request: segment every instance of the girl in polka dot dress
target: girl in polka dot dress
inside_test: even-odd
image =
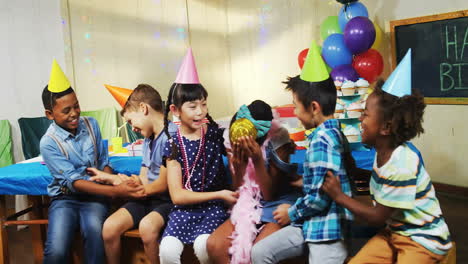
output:
[[[226,183],[222,156],[225,152],[222,136],[223,132],[211,118],[208,114],[206,99],[208,94],[201,84],[182,84],[174,83],[170,90],[167,103],[166,120],[167,124],[167,113],[170,109],[171,113],[180,119],[180,126],[176,134],[172,135],[164,150],[165,162],[168,175],[168,184],[170,195],[175,206],[169,216],[168,222],[160,246],[160,263],[180,263],[180,257],[185,245],[193,244],[194,251],[201,263],[208,263],[209,261],[206,251],[206,240],[213,231],[228,218],[225,206],[235,203],[237,197],[236,193],[225,189]],[[211,121],[207,124],[203,124],[205,117]]]

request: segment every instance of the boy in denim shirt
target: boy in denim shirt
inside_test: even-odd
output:
[[[41,140],[40,149],[44,160],[53,177],[53,181],[47,186],[50,199],[48,231],[44,255],[44,263],[69,263],[70,247],[77,229],[79,228],[83,238],[86,263],[104,263],[105,259],[102,237],[102,225],[108,213],[108,205],[103,196],[127,196],[138,197],[144,195],[143,187],[132,181],[126,182],[116,186],[102,185],[88,180],[87,168],[95,167],[108,172],[112,171],[108,163],[108,156],[101,139],[100,131],[96,120],[91,118],[80,118],[80,107],[75,93],[67,79],[56,62],[54,60],[50,81],[43,91],[42,98],[47,118],[54,120]]]
[[[336,89],[320,57],[309,54],[308,62],[311,56],[315,62],[320,61],[323,65],[311,69],[311,65],[306,64],[300,77],[289,78],[285,83],[287,85],[286,89],[292,91],[296,115],[306,129],[316,128],[308,137],[309,145],[304,162],[303,187],[304,196],[299,198],[292,206],[286,204],[280,205],[274,213],[274,218],[282,225],[290,225],[283,228],[257,243],[252,250],[252,263],[276,263],[284,259],[302,255],[307,246],[309,250],[309,263],[343,263],[347,255],[347,251],[343,241],[345,230],[344,224],[352,220],[352,215],[348,210],[338,205],[320,190],[328,170],[332,171],[340,177],[341,187],[345,194],[351,196],[351,187],[346,173],[342,155],[344,150],[339,121],[333,118],[336,101]],[[309,51],[315,52],[316,47],[312,46]],[[322,76],[317,76],[317,72],[323,72]]]

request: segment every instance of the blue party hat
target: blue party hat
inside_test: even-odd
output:
[[[406,54],[400,62],[384,84],[382,90],[398,97],[402,97],[406,95],[411,95],[411,49],[409,49]]]

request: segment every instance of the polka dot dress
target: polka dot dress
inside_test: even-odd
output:
[[[222,200],[216,200],[212,201],[190,205],[175,205],[169,216],[169,220],[164,232],[163,237],[168,236],[175,236],[185,244],[193,244],[195,238],[202,234],[210,234],[227,219],[226,206]],[[208,192],[221,190],[225,188],[225,180],[222,156],[224,149],[222,134],[224,130],[209,125],[205,137],[205,148],[206,154],[204,158],[200,158],[195,167],[190,182],[193,191],[198,192]],[[186,149],[189,167],[191,167],[198,151],[200,140],[190,140],[182,137]],[[177,159],[183,169],[182,175],[186,174],[180,149],[180,144],[176,136],[173,139],[179,147],[179,151]],[[165,145],[164,156],[170,156],[170,142]],[[203,163],[206,157],[205,174],[203,181]],[[185,181],[182,185],[185,186]]]

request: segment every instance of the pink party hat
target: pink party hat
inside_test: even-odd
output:
[[[174,82],[174,83],[185,84],[200,84],[196,67],[194,59],[191,48],[189,48],[180,68],[175,81]]]

